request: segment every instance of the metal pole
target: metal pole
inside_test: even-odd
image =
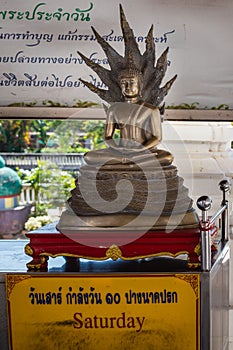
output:
[[[221,204],[223,208],[225,205],[225,209],[222,213],[221,218],[221,228],[222,236],[221,238],[222,242],[226,242],[228,239],[229,233],[229,229],[228,210],[228,202],[226,199],[226,192],[228,192],[230,190],[231,186],[230,182],[227,180],[222,180],[219,184],[221,190],[223,194],[223,199]]]
[[[207,212],[211,207],[212,201],[210,197],[206,196],[202,196],[197,200],[197,204],[198,208],[202,211],[202,218],[200,222],[201,240],[201,267],[202,271],[210,271],[211,267],[211,242],[210,237],[211,233],[210,230],[210,223],[208,219],[208,215]]]

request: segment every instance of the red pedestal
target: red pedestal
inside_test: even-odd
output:
[[[199,228],[185,229],[180,229],[167,233],[161,230],[149,231],[141,235],[137,233],[135,239],[135,232],[113,231],[82,231],[61,233],[56,230],[55,226],[48,225],[39,230],[25,234],[30,239],[30,243],[26,245],[25,250],[26,254],[32,257],[32,261],[27,264],[28,269],[32,271],[47,271],[48,258],[60,256],[69,257],[84,258],[97,261],[110,259],[115,260],[119,259],[126,260],[136,260],[142,258],[165,256],[176,257],[182,254],[187,254],[187,266],[190,268],[200,268],[200,232]],[[212,233],[213,237],[217,230],[213,226]],[[122,244],[125,239],[126,234],[128,243]],[[133,239],[130,241],[131,235]]]

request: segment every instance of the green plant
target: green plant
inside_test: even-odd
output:
[[[199,104],[198,102],[194,102],[190,104],[186,103],[182,103],[178,105],[169,105],[164,108],[169,109],[198,109]],[[218,106],[208,107],[206,107],[200,109],[222,110],[227,110],[229,109],[229,105],[223,103]]]
[[[25,171],[21,169],[17,171],[23,182],[23,184],[29,184],[34,191],[35,195],[35,209],[34,216],[35,216],[47,213],[46,209],[51,208],[55,208],[57,207],[61,210],[69,196],[71,190],[74,186],[75,180],[73,176],[69,173],[60,169],[56,164],[45,161],[38,161],[38,166],[30,171]]]
[[[30,122],[26,120],[0,120],[0,151],[3,152],[17,152],[22,153],[28,147],[29,141],[29,126]]]
[[[44,203],[39,203],[39,201],[36,205],[36,216],[47,216],[48,214],[48,206]]]
[[[85,134],[84,138],[85,140],[89,138],[93,141],[92,142],[94,149],[99,149],[104,148],[106,147],[104,143],[104,138],[105,122],[103,121],[83,121],[82,127],[81,129]]]
[[[164,108],[169,109],[197,109],[199,104],[198,102],[194,102],[190,104],[186,103],[182,103],[178,105],[169,105]]]
[[[57,127],[53,129],[53,132],[47,142],[47,147],[43,149],[43,152],[47,152],[51,153],[53,152],[60,153],[84,153],[90,150],[85,147],[86,142],[89,138],[91,141],[91,146],[96,149],[105,147],[104,141],[104,137],[105,121],[99,121],[69,120],[65,120],[60,123]]]
[[[41,162],[40,175],[40,196],[46,201],[48,208],[59,208],[60,213],[70,195],[71,190],[74,186],[75,180],[71,174],[67,172],[60,169],[56,164],[47,162]]]
[[[98,106],[98,104],[96,102],[86,101],[76,100],[72,106],[74,108],[86,108],[94,106]],[[43,106],[54,107],[68,107],[67,103],[63,104],[59,102],[50,100],[46,100],[42,101],[42,103]]]
[[[229,105],[225,104],[220,104],[219,106],[215,107],[211,107],[211,109],[216,110],[228,110],[229,109]]]

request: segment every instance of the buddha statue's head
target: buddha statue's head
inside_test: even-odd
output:
[[[130,68],[121,71],[118,78],[119,83],[122,93],[123,96],[126,101],[133,102],[138,101],[141,97],[141,93],[143,82],[143,77],[140,71],[134,67],[128,67]]]

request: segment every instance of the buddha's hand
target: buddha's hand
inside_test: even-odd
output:
[[[145,150],[143,147],[139,148],[134,148],[120,147],[116,147],[118,148],[114,148],[114,152],[115,151],[118,153],[127,157],[129,157],[133,155],[140,154]]]

